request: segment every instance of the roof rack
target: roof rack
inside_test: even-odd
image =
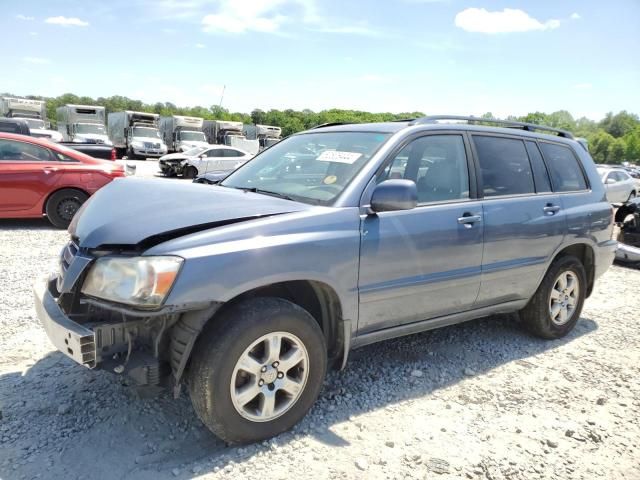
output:
[[[440,115],[433,116],[428,116],[417,119],[412,122],[411,125],[418,125],[423,124],[436,123],[441,120],[446,120],[465,121],[468,123],[491,123],[496,124],[510,128],[518,128],[527,131],[535,131],[552,132],[561,137],[572,139],[575,137],[569,132],[564,130],[537,124],[506,120],[468,116]]]
[[[328,127],[335,126],[343,125],[347,125],[352,123],[354,122],[330,122],[328,123],[320,124],[310,128],[308,129],[310,130]]]

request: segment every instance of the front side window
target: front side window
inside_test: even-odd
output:
[[[399,152],[378,178],[378,182],[389,179],[407,179],[416,182],[419,204],[443,201],[449,201],[469,198],[469,179],[467,161],[463,138],[459,135],[429,135],[412,141]]]
[[[391,135],[386,133],[340,131],[338,132],[314,132],[291,136],[261,153],[224,180],[221,185],[227,187],[258,191],[307,203],[329,205],[342,193],[356,175],[388,139]]]
[[[235,150],[231,149],[227,149],[225,150],[224,151],[224,156],[227,157],[240,157],[244,155],[242,152]]]
[[[53,159],[49,150],[43,147],[29,143],[4,139],[0,139],[0,161],[30,161],[34,162],[43,161],[52,161]]]
[[[524,143],[522,140],[508,138],[474,135],[473,138],[479,160],[484,196],[489,197],[509,195],[533,194],[535,190],[532,170]]]
[[[570,149],[564,146],[542,142],[541,141],[540,146],[550,172],[553,185],[556,192],[565,192],[587,190],[587,184],[577,159]]]
[[[223,157],[224,155],[224,150],[220,149],[211,149],[213,150],[209,150],[206,154],[207,157]]]

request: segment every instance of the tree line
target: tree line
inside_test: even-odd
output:
[[[388,121],[424,117],[423,112],[387,113],[376,113],[354,110],[332,109],[315,112],[307,109],[299,111],[290,109],[282,110],[273,109],[266,111],[255,109],[250,113],[232,112],[217,105],[206,107],[179,107],[169,102],[149,104],[123,96],[100,97],[94,98],[67,93],[57,97],[26,96],[27,98],[45,100],[49,120],[55,125],[57,107],[67,104],[99,105],[105,107],[107,113],[116,111],[131,110],[156,113],[162,116],[179,115],[194,116],[212,120],[227,120],[240,121],[246,124],[267,124],[281,127],[284,137],[320,124],[338,122],[358,123]],[[640,118],[635,114],[624,111],[616,113],[610,112],[600,122],[583,117],[575,119],[566,109],[551,113],[535,112],[520,117],[510,116],[505,119],[545,125],[570,131],[575,135],[587,139],[592,157],[598,163],[619,164],[623,162],[640,163]],[[489,111],[481,118],[495,118]]]

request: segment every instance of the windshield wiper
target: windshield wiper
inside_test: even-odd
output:
[[[295,199],[285,194],[280,193],[261,189],[257,187],[252,187],[248,188],[239,188],[245,192],[249,192],[262,194],[276,197],[292,201],[296,201]]]

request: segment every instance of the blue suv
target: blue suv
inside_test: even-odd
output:
[[[350,350],[371,343],[499,313],[518,312],[531,333],[550,340],[564,336],[577,324],[585,299],[614,259],[613,213],[597,170],[585,147],[567,132],[537,125],[463,117],[430,117],[391,123],[325,125],[291,136],[271,147],[214,186],[146,179],[118,179],[87,200],[70,226],[71,239],[61,252],[60,269],[35,287],[37,312],[54,346],[85,367],[107,369],[128,376],[141,385],[167,385],[177,394],[186,383],[196,412],[210,430],[228,442],[244,443],[267,438],[289,429],[305,415],[318,396],[328,365],[344,367]]]

